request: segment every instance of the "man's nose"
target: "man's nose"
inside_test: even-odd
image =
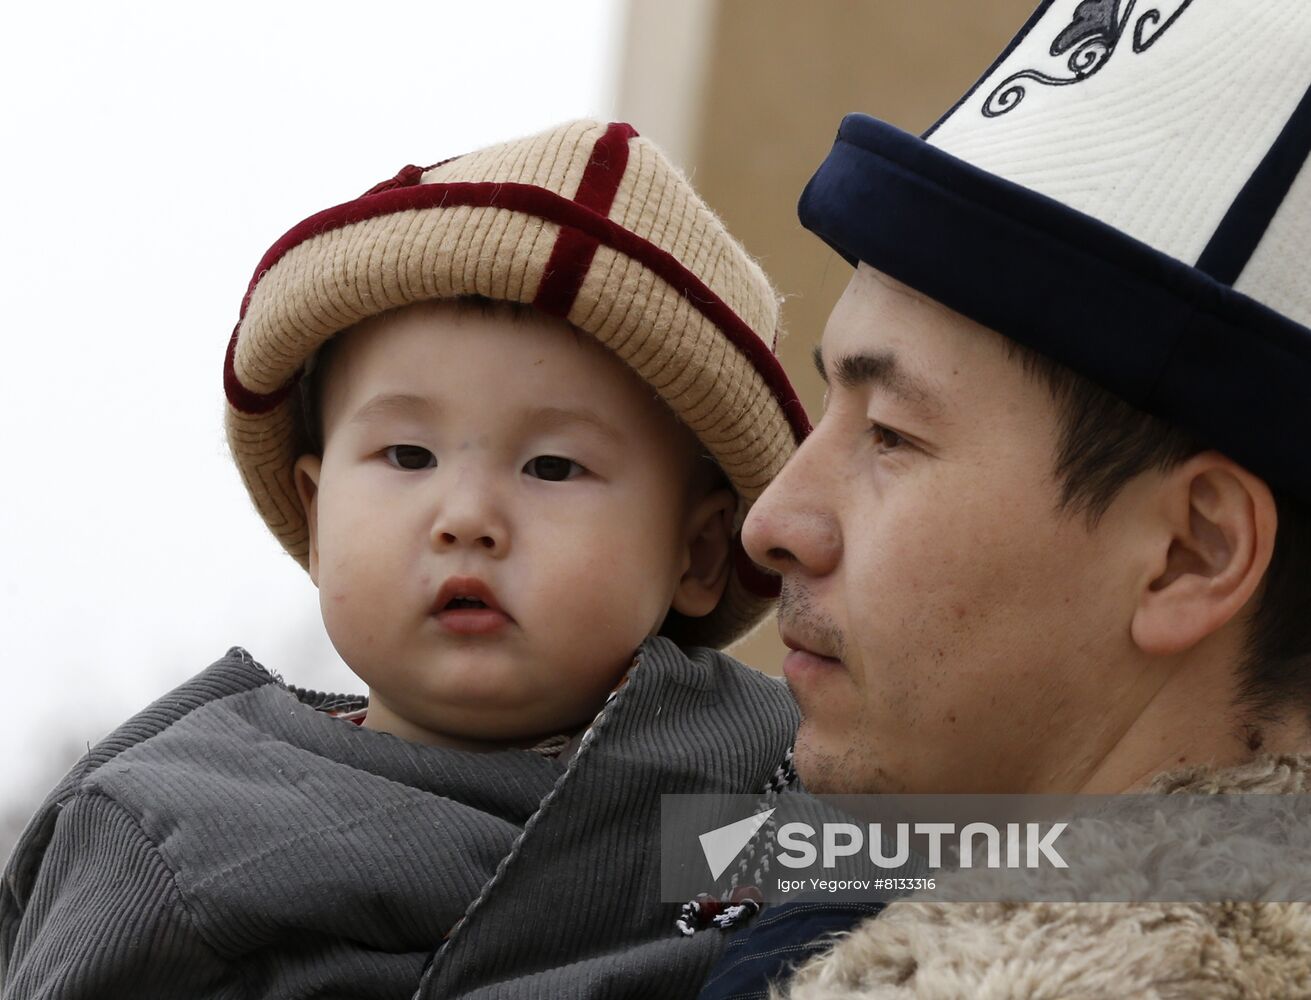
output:
[[[753,506],[743,526],[742,539],[745,549],[755,562],[782,574],[801,573],[810,576],[822,576],[836,569],[841,557],[841,535],[834,505],[836,498],[832,462],[824,456],[825,443],[817,427]]]
[[[501,504],[493,486],[480,477],[464,476],[442,489],[430,533],[430,541],[434,549],[447,550],[463,546],[486,551],[495,556],[505,556],[509,547],[509,535]]]

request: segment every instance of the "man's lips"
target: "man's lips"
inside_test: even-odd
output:
[[[447,579],[439,590],[430,613],[446,631],[463,635],[483,635],[495,633],[514,621],[500,606],[490,587],[475,577],[457,576]]]
[[[784,645],[790,650],[802,653],[821,659],[829,660],[840,665],[840,659],[831,655],[821,644],[807,639],[792,631],[785,625],[780,627],[780,637]]]
[[[782,670],[790,686],[795,687],[830,677],[845,669],[841,660],[831,656],[820,650],[807,645],[806,641],[786,631],[781,631],[781,638],[790,651],[783,660]]]

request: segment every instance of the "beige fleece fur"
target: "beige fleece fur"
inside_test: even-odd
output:
[[[1311,905],[1300,903],[933,903],[910,897],[844,935],[832,950],[803,965],[789,985],[788,1000],[886,1000],[968,998],[975,1000],[1084,1000],[1110,998],[1145,998],[1151,1000],[1266,998],[1277,1000],[1311,997]],[[1311,790],[1311,755],[1267,756],[1239,767],[1220,770],[1194,768],[1159,776],[1149,790],[1155,792],[1298,794]],[[1288,883],[1311,879],[1311,866],[1291,865],[1287,852],[1270,851],[1254,864],[1250,852],[1242,857],[1251,882],[1289,898]],[[1188,830],[1171,830],[1152,881],[1168,878],[1171,866],[1222,862],[1224,847],[1199,846]],[[1289,830],[1299,846],[1298,856],[1311,858],[1311,831]],[[979,882],[978,896],[986,898],[988,872],[959,873]],[[1123,870],[1142,870],[1142,857],[1126,858]]]

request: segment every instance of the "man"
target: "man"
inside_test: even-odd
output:
[[[1311,257],[1311,7],[1299,0],[1247,5],[1046,0],[984,79],[921,140],[853,114],[801,198],[800,219],[857,268],[814,354],[828,387],[823,420],[751,512],[743,534],[750,555],[784,575],[779,629],[791,651],[783,668],[802,712],[795,766],[809,791],[939,793],[1303,792],[1311,772]],[[822,913],[777,911],[732,947],[702,996],[740,996],[818,951],[789,986],[792,997],[1311,996],[1311,916],[1302,904],[935,904],[916,901]],[[828,952],[822,931],[852,930]]]

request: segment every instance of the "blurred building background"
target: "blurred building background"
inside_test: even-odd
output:
[[[825,0],[804,4],[782,0],[629,0],[618,68],[618,114],[663,145],[689,173],[699,191],[763,265],[785,298],[781,358],[814,422],[821,414],[822,387],[809,356],[828,314],[851,274],[847,265],[798,224],[795,209],[800,190],[829,149],[842,115],[858,110],[912,132],[922,132],[957,101],[990,64],[1035,7],[1034,0]],[[735,655],[760,669],[777,674],[784,652],[771,621],[737,646]]]
[[[12,202],[0,255],[11,343],[0,377],[0,441],[12,479],[0,500],[0,643],[6,651],[0,676],[10,700],[0,742],[0,858],[44,794],[90,742],[238,642],[295,684],[327,690],[358,690],[321,631],[313,589],[252,513],[221,444],[218,366],[250,268],[280,231],[311,212],[359,192],[407,161],[424,162],[581,115],[626,119],[666,148],[770,274],[786,299],[783,361],[816,419],[822,394],[808,356],[849,269],[796,223],[795,201],[847,111],[864,111],[915,132],[924,129],[974,81],[1032,9],[1032,0],[576,0],[567,19],[530,0],[419,4],[383,0],[366,19],[346,0],[292,0],[270,7],[248,0],[207,8],[148,3],[123,9],[70,0],[71,6],[24,5],[11,16],[11,37],[26,39],[0,67],[0,84],[15,98],[0,107],[0,130],[10,154],[0,166],[0,185],[29,196]],[[777,672],[783,651],[768,623],[734,652],[760,669]]]

